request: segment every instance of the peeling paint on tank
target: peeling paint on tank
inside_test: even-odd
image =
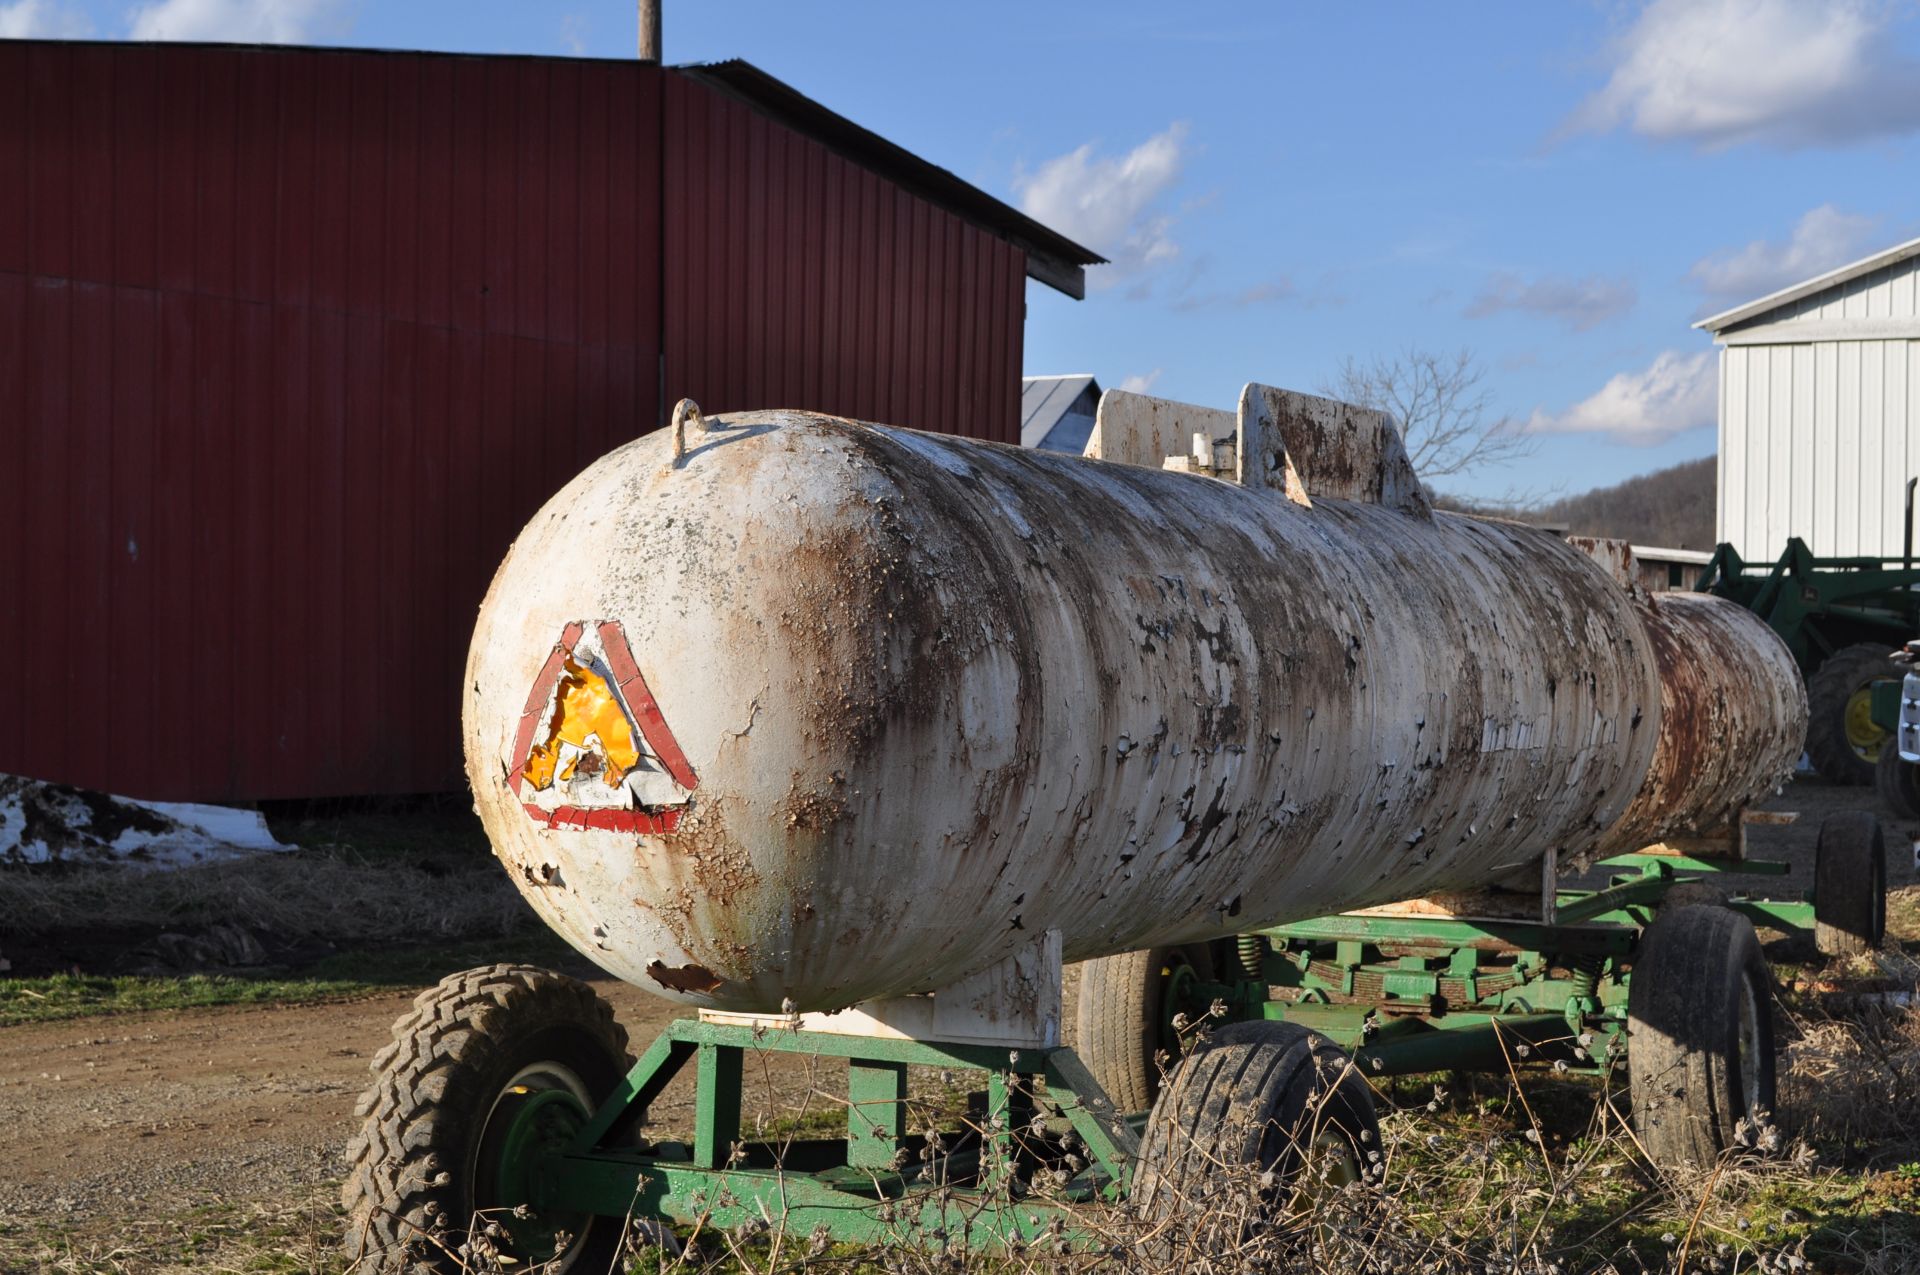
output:
[[[534,519],[504,563],[480,616],[469,664],[465,741],[477,803],[504,862],[554,864],[567,889],[524,887],[545,920],[615,975],[690,1002],[744,1010],[819,1009],[957,982],[1057,927],[1070,960],[1488,882],[1552,851],[1562,863],[1622,847],[1645,826],[1679,827],[1747,800],[1755,775],[1785,772],[1793,727],[1761,702],[1715,729],[1745,762],[1679,783],[1690,734],[1663,715],[1666,671],[1641,604],[1568,546],[1534,529],[1315,493],[1309,509],[1279,491],[786,412],[708,421],[673,468],[665,438],[647,438],[602,458]],[[525,690],[562,624],[584,614],[618,619],[701,784],[675,837],[550,832],[511,823],[501,781]],[[601,518],[607,543],[628,546],[583,575],[555,508]],[[1736,624],[1710,657],[1727,668],[1772,655]],[[664,987],[652,965],[716,978],[705,990]],[[1684,634],[1669,655],[1700,661]]]

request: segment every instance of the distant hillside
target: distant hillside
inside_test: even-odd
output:
[[[1468,512],[1488,513],[1545,525],[1565,526],[1569,534],[1618,538],[1637,544],[1670,548],[1711,549],[1714,544],[1716,457],[1705,457],[1533,508],[1518,509],[1483,506],[1443,495],[1438,498],[1441,507]]]

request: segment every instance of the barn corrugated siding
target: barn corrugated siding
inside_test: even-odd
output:
[[[324,51],[0,42],[0,528],[0,770],[156,798],[222,800],[437,790],[458,786],[458,679],[477,602],[513,535],[544,499],[593,458],[656,424],[660,403],[689,392],[710,409],[794,405],[1005,439],[1017,429],[1021,254],[674,72],[627,63]]]
[[[1022,252],[734,100],[681,76],[666,80],[665,294],[667,379],[671,398],[692,397],[711,413],[777,405],[802,405],[866,420],[1017,444],[1026,262]]]
[[[1720,358],[1720,439],[1718,535],[1751,560],[1775,559],[1791,536],[1803,537],[1817,555],[1899,557],[1904,537],[1904,483],[1920,473],[1920,258],[1911,258],[1783,306],[1726,332]]]

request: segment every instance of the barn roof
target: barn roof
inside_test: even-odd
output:
[[[1820,275],[1699,321],[1693,327],[1716,334],[1817,293],[1920,255],[1920,238],[1915,238]]]
[[[1079,300],[1084,297],[1084,266],[1106,263],[1106,259],[938,166],[837,113],[744,60],[729,60],[715,63],[678,65],[673,69],[730,94],[862,166],[1024,250],[1028,276]]]

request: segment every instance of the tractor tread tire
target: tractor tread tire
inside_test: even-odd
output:
[[[1855,955],[1877,949],[1885,935],[1886,861],[1883,833],[1878,819],[1869,811],[1844,811],[1831,814],[1822,822],[1816,846],[1814,896],[1816,950],[1827,956]]]
[[[599,1081],[608,1091],[630,1063],[626,1034],[607,1003],[585,983],[535,966],[500,964],[452,974],[416,998],[413,1009],[395,1022],[392,1042],[375,1054],[370,1067],[376,1078],[354,1107],[363,1124],[346,1149],[350,1167],[340,1194],[347,1221],[342,1245],[356,1272],[372,1275],[425,1275],[467,1270],[470,1263],[460,1255],[470,1220],[470,1184],[464,1182],[466,1149],[498,1093],[499,1073],[541,1059],[516,1057],[516,1049],[539,1033],[571,1033],[581,1048],[602,1054]]]
[[[1874,783],[1874,764],[1858,756],[1846,735],[1846,707],[1852,696],[1864,684],[1878,678],[1902,675],[1904,670],[1890,659],[1888,647],[1879,643],[1859,643],[1839,649],[1821,663],[1807,680],[1809,712],[1806,749],[1814,768],[1824,779],[1836,784],[1859,786]]]
[[[1772,1016],[1772,978],[1750,920],[1722,906],[1689,905],[1660,913],[1644,933],[1630,973],[1628,1066],[1635,1128],[1642,1147],[1656,1164],[1666,1168],[1706,1169],[1737,1144],[1738,1124],[1772,1110],[1775,1098]],[[1739,1013],[1744,981],[1753,989],[1758,1046],[1753,1063],[1758,1069],[1756,1110],[1747,1110],[1739,1053]]]
[[[1910,821],[1920,820],[1920,766],[1905,760],[1893,740],[1889,740],[1875,766],[1875,788],[1882,803],[1895,818]]]

